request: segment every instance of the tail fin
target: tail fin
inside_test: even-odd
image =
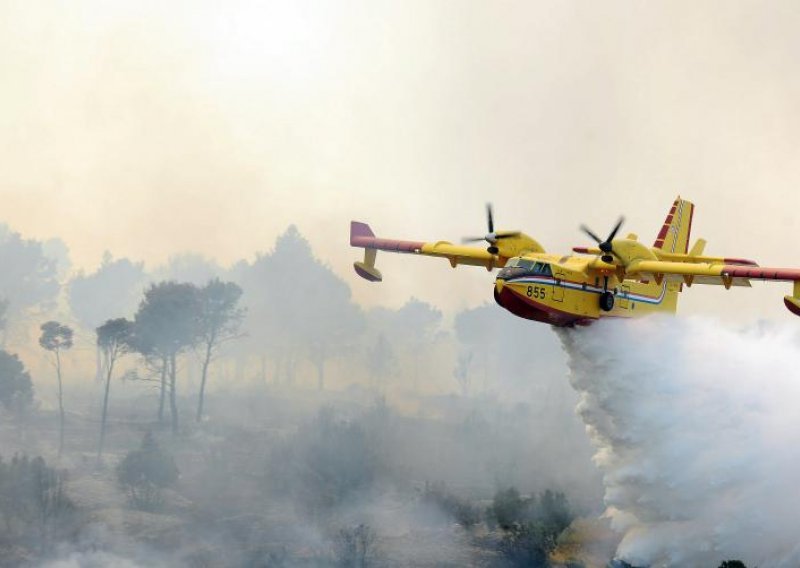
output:
[[[693,214],[694,204],[678,197],[675,201],[663,225],[653,246],[666,252],[686,254],[688,252]]]
[[[356,221],[351,221],[350,232],[350,242],[351,246],[363,246],[362,241],[366,238],[368,239],[376,236],[368,224]]]

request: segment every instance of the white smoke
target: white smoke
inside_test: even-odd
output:
[[[619,558],[639,566],[717,566],[724,559],[740,559],[750,566],[769,567],[800,566],[800,341],[795,326],[764,326],[739,332],[709,319],[656,317],[632,321],[604,321],[587,328],[559,332],[569,358],[571,384],[582,396],[577,408],[596,447],[594,459],[604,476],[606,513],[623,536],[617,552]]]

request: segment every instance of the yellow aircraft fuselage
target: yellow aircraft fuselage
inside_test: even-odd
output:
[[[562,257],[546,254],[529,254],[524,256],[509,259],[496,277],[494,295],[497,303],[517,316],[558,326],[588,323],[601,317],[634,317],[656,312],[674,313],[677,308],[677,298],[682,284],[663,280],[659,283],[619,279],[612,265],[607,269],[593,269],[589,258],[574,256]],[[606,291],[614,296],[614,302],[609,312],[600,308],[600,297]]]

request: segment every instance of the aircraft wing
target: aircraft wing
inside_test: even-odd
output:
[[[637,275],[641,277],[660,279],[661,277],[684,280],[686,283],[699,282],[710,279],[716,283],[728,286],[735,284],[735,280],[752,280],[800,281],[800,269],[786,268],[773,268],[748,265],[662,261],[641,260],[635,261],[626,267],[626,276]]]
[[[350,246],[365,249],[364,262],[355,262],[354,267],[358,275],[370,281],[382,281],[382,276],[375,266],[375,260],[377,251],[413,254],[445,258],[449,260],[451,266],[455,267],[461,264],[465,265],[482,266],[488,270],[504,266],[507,259],[501,256],[489,253],[485,248],[457,245],[444,241],[434,242],[396,240],[376,237],[370,227],[362,222],[352,221],[350,231]]]
[[[626,276],[636,276],[640,279],[652,278],[658,282],[664,279],[680,279],[688,285],[695,283],[706,284],[721,284],[728,288],[732,286],[750,286],[750,279],[760,280],[787,281],[794,283],[793,294],[784,296],[785,306],[794,314],[800,316],[800,269],[792,268],[778,268],[731,264],[686,263],[678,262],[641,260],[631,263],[626,269]]]

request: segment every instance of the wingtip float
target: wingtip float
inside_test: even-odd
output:
[[[642,244],[634,233],[620,239],[615,237],[623,223],[622,217],[604,240],[583,225],[580,229],[596,242],[596,246],[575,246],[572,255],[548,254],[538,241],[519,231],[496,231],[491,206],[487,206],[487,235],[468,239],[464,242],[486,241],[488,247],[457,245],[444,241],[435,242],[413,241],[378,238],[366,223],[351,221],[350,246],[364,249],[364,260],[354,263],[355,273],[369,281],[380,282],[383,277],[375,265],[377,250],[446,258],[454,268],[460,265],[484,266],[487,270],[500,269],[495,279],[494,296],[497,303],[517,316],[558,326],[585,324],[603,317],[635,317],[659,312],[674,313],[681,290],[694,284],[750,287],[750,280],[769,280],[794,282],[793,293],[784,297],[784,305],[794,314],[800,316],[800,269],[759,267],[752,259],[704,256],[706,241],[700,238],[689,248],[695,205],[679,196],[674,202],[652,246]]]

